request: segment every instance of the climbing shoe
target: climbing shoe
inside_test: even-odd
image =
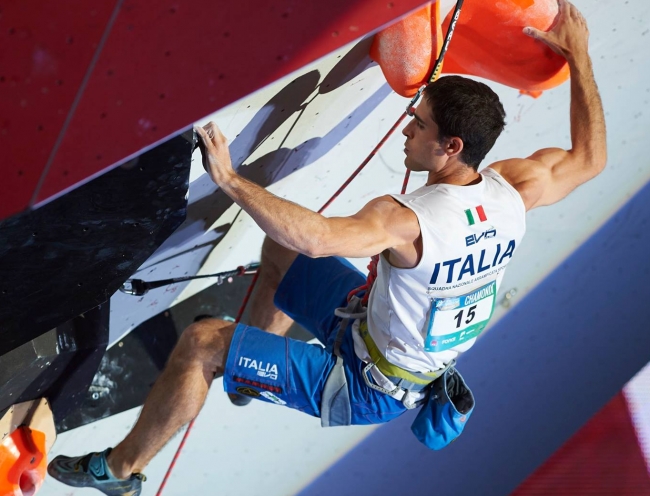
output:
[[[141,483],[147,479],[143,474],[133,474],[126,480],[116,478],[109,469],[106,458],[111,451],[111,447],[103,452],[91,453],[81,457],[69,457],[61,455],[53,459],[48,466],[48,474],[64,484],[74,487],[87,487],[94,488],[109,496],[139,496],[141,492]]]

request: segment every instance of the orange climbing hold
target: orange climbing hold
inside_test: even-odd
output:
[[[445,59],[445,72],[478,76],[521,90],[532,96],[539,96],[539,92],[555,87],[567,80],[569,76],[568,66],[564,58],[554,52],[544,44],[521,33],[524,27],[529,26],[546,31],[551,28],[558,13],[557,0],[500,0],[496,2],[473,1],[465,3],[456,27],[454,36]],[[444,28],[449,25],[451,14],[445,19]]]
[[[46,475],[47,461],[47,454],[52,446],[56,437],[53,417],[47,399],[40,399],[11,406],[0,419],[0,496],[34,496],[41,486]]]
[[[395,92],[404,97],[413,97],[421,85],[426,84],[442,45],[442,33],[440,27],[441,19],[439,2],[435,2],[399,21],[375,35],[370,51],[370,57],[379,64],[388,83]]]
[[[33,496],[42,484],[46,474],[47,461],[46,452],[46,437],[44,433],[39,431],[34,431],[23,425],[6,437],[0,445],[0,496]]]
[[[484,1],[469,1],[464,3],[445,60],[443,72],[479,76],[518,89],[524,94],[537,97],[545,90],[555,87],[566,81],[569,76],[568,66],[564,58],[554,52],[544,44],[523,34],[522,29],[527,26],[547,31],[553,24],[558,13],[557,0],[500,0],[496,2]],[[443,33],[447,31],[453,12],[449,12],[441,27],[440,16],[440,2],[436,1],[377,34],[371,47],[370,54],[372,59],[378,62],[388,83],[395,92],[405,97],[412,97],[422,84],[426,84],[443,42]]]

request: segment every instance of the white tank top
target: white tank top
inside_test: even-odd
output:
[[[444,298],[464,295],[492,281],[496,281],[498,291],[507,264],[511,259],[525,232],[525,206],[519,193],[494,170],[487,168],[481,172],[482,179],[480,183],[468,186],[437,184],[422,187],[412,193],[392,196],[416,214],[420,225],[423,247],[422,257],[416,268],[406,269],[392,267],[382,254],[377,269],[377,275],[369,299],[367,320],[369,333],[380,351],[389,362],[407,370],[422,372],[439,370],[473,345],[476,337],[444,351],[427,352],[424,348],[428,312],[431,304],[430,298]],[[355,324],[353,328],[356,355],[362,360],[369,361],[369,354]]]

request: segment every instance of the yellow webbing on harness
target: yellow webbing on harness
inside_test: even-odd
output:
[[[359,324],[359,332],[366,345],[371,358],[378,370],[388,378],[394,377],[406,380],[416,384],[427,385],[442,375],[444,369],[439,371],[424,373],[414,373],[401,368],[388,362],[379,350],[369,334],[366,320],[362,320]]]

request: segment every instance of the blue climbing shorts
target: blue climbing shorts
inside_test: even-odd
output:
[[[314,335],[325,347],[271,334],[250,326],[238,324],[229,350],[224,377],[224,389],[230,393],[237,393],[296,409],[316,417],[321,415],[321,396],[327,379],[336,362],[332,350],[341,320],[333,314],[336,308],[346,306],[348,292],[365,283],[365,277],[345,259],[334,257],[313,259],[299,254],[277,289],[274,302],[277,307]],[[349,390],[352,424],[375,424],[389,421],[407,411],[402,403],[367,386],[362,375],[363,362],[355,355],[350,323],[347,329],[340,349]]]

